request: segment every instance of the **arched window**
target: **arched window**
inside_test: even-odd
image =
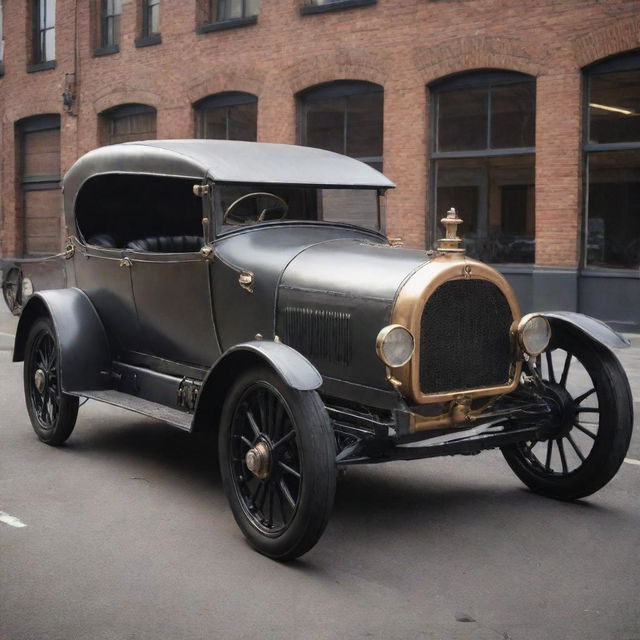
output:
[[[249,93],[237,92],[225,92],[205,98],[194,105],[196,116],[196,130],[198,138],[220,139],[253,141],[257,141],[257,97]]]
[[[360,81],[336,81],[307,89],[299,95],[299,140],[302,145],[321,148],[344,154],[366,162],[378,170],[382,170],[383,160],[383,103],[384,95],[382,86],[373,83]]]
[[[60,116],[56,114],[28,117],[16,123],[16,140],[20,156],[19,182],[22,197],[21,204],[23,224],[23,253],[27,255],[52,254],[59,251],[61,242],[61,228],[62,206],[60,186]]]
[[[640,50],[595,64],[586,70],[584,145],[587,183],[585,202],[585,263],[590,267],[640,268]]]
[[[362,161],[381,171],[383,166],[383,88],[377,84],[361,81],[335,81],[310,88],[299,94],[299,141],[302,145],[325,149],[353,157]],[[334,216],[325,214],[324,219],[354,224],[374,229],[381,228],[377,207],[365,206],[352,190],[326,190],[321,205],[324,211],[340,212]]]
[[[485,261],[496,263],[530,263],[534,261],[535,243],[534,200],[535,138],[535,79],[521,73],[485,71],[461,74],[431,85],[432,105],[431,157],[432,161],[432,215],[435,237],[442,235],[436,225],[451,206],[455,206],[464,222],[461,230],[468,253]]]
[[[103,140],[105,144],[112,144],[124,142],[156,138],[156,109],[147,105],[137,104],[128,104],[112,108],[102,113],[101,118],[103,122]]]

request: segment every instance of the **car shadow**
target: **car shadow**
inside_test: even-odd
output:
[[[364,544],[383,553],[389,541],[401,539],[417,552],[432,545],[439,549],[452,535],[457,541],[486,538],[488,529],[500,537],[516,534],[525,513],[527,522],[543,522],[561,518],[569,520],[581,514],[591,517],[624,518],[616,509],[595,501],[561,502],[542,497],[527,490],[506,469],[504,485],[498,473],[486,474],[486,465],[479,468],[477,460],[459,458],[458,468],[448,459],[351,467],[338,481],[335,503],[328,527],[319,544],[327,549],[340,548],[342,554],[356,550]],[[224,501],[217,459],[217,439],[213,433],[188,434],[163,423],[144,418],[114,422],[111,416],[92,416],[84,426],[80,420],[76,431],[64,448],[67,453],[129,467],[132,459],[152,475],[171,476],[171,482],[184,483],[185,487],[202,489],[203,510],[210,508],[211,494]],[[319,556],[307,556],[288,565],[299,571],[312,573],[323,572],[322,550]],[[496,470],[502,461],[496,458]]]

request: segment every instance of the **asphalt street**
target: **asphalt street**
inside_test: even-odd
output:
[[[22,396],[22,366],[10,362],[15,319],[0,310],[0,508],[9,523],[0,521],[0,640],[201,640],[213,638],[341,639],[362,638],[456,640],[640,640],[640,462],[640,437],[636,431],[627,460],[614,480],[597,494],[576,504],[545,499],[524,489],[498,453],[353,468],[339,481],[335,510],[324,536],[312,551],[295,563],[278,564],[250,550],[232,519],[220,485],[213,438],[192,436],[130,413],[91,401],[81,408],[77,426],[66,446],[55,449],[38,442],[31,428]],[[619,353],[631,379],[637,416],[640,411],[640,336],[635,336],[633,348]]]

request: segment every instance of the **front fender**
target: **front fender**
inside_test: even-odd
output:
[[[279,375],[288,386],[301,391],[311,391],[319,388],[323,381],[322,377],[314,366],[296,350],[281,343],[265,341],[253,341],[235,345],[224,353],[211,368],[202,384],[195,409],[192,430],[201,431],[213,426],[217,426],[225,399],[237,374],[256,364],[267,364]]]
[[[580,313],[565,311],[545,311],[540,314],[548,318],[553,329],[554,323],[559,323],[572,328],[578,332],[589,337],[607,347],[616,349],[627,348],[631,345],[630,341],[624,336],[610,328],[607,324],[595,318]]]
[[[40,317],[49,316],[53,323],[59,346],[59,372],[62,390],[67,393],[84,390],[100,390],[108,388],[111,366],[111,359],[109,343],[102,323],[93,305],[84,292],[75,288],[47,290],[35,293],[24,307],[18,324],[14,346],[13,362],[24,361],[26,343],[31,326]]]

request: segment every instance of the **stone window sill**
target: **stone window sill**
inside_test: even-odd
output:
[[[237,18],[213,23],[209,23],[196,26],[196,34],[202,34],[217,31],[243,27],[256,24],[259,16],[255,15],[244,18]]]
[[[162,41],[160,33],[153,33],[135,40],[135,47],[138,48],[161,44]]]
[[[376,4],[378,0],[340,0],[327,4],[321,5],[307,4],[300,7],[300,15],[309,15],[316,14],[339,11],[367,6]]]
[[[27,66],[27,72],[32,73],[56,68],[56,60],[48,60],[50,61],[39,62],[41,63],[29,64]]]
[[[96,48],[93,53],[94,57],[110,55],[114,54],[119,52],[119,44],[111,44]]]

